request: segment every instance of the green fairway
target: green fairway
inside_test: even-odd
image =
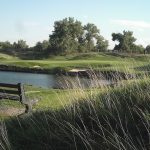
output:
[[[0,55],[0,60],[1,60],[0,64],[13,65],[21,67],[35,68],[33,67],[37,66],[43,69],[47,69],[51,72],[57,68],[61,68],[65,70],[68,70],[74,68],[90,68],[98,70],[110,70],[114,69],[120,71],[124,71],[126,70],[130,72],[138,72],[138,69],[135,68],[140,67],[146,66],[149,64],[150,56],[148,55],[137,55],[133,56],[127,55],[117,55],[106,53],[108,54],[102,53],[93,53],[91,54],[80,54],[72,56],[52,56],[47,59],[39,60],[22,60],[18,58],[9,57],[7,56],[4,60]],[[2,56],[4,55],[2,54],[1,54]]]

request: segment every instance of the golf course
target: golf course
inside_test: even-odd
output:
[[[149,11],[150,1],[142,0],[144,1],[131,0],[133,1],[105,0],[82,1],[80,0],[54,0],[26,0],[22,1],[16,0],[5,0],[0,2],[0,16],[1,20],[0,29],[0,150],[150,150],[150,26]]]

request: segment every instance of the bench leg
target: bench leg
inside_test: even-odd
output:
[[[29,113],[32,112],[32,105],[30,105],[26,104],[25,107],[25,113]]]

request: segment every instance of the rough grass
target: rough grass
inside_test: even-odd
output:
[[[135,80],[123,82],[115,88],[108,87],[105,92],[89,94],[86,98],[82,98],[82,100],[77,100],[69,105],[61,109],[42,111],[36,112],[32,114],[27,116],[14,118],[5,122],[7,131],[8,136],[7,140],[10,142],[11,149],[18,150],[24,150],[28,149],[35,150],[47,150],[51,149],[58,150],[75,150],[77,149],[82,150],[86,149],[95,150],[99,149],[108,150],[149,150],[149,132],[150,124],[149,126],[150,112],[150,79],[146,79],[140,80]]]

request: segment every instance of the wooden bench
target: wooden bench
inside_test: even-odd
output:
[[[20,83],[16,84],[12,84],[0,83],[0,100],[4,99],[4,100],[8,99],[7,100],[19,101],[23,104],[25,105],[25,113],[28,113],[32,111],[32,106],[30,102],[25,96],[23,85]]]

